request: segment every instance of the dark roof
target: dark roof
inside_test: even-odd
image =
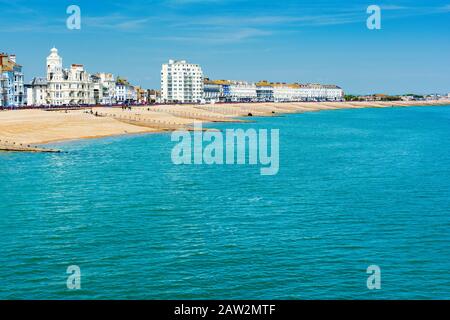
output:
[[[31,85],[35,86],[36,85],[43,85],[41,86],[47,85],[47,80],[44,78],[39,77],[35,77],[31,82]]]

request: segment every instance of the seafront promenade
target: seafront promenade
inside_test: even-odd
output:
[[[30,146],[59,141],[102,137],[127,134],[151,133],[181,129],[190,129],[195,121],[208,122],[226,122],[243,121],[242,118],[251,116],[260,117],[276,116],[280,114],[312,112],[340,109],[400,107],[419,106],[431,106],[450,105],[450,100],[441,100],[437,101],[363,102],[327,102],[267,103],[220,104],[210,105],[163,105],[134,107],[129,109],[106,107],[98,107],[85,109],[49,111],[43,110],[22,110],[0,111],[0,149],[11,151],[13,145],[17,151],[47,151],[44,147],[40,149]],[[8,140],[8,144],[1,142]]]

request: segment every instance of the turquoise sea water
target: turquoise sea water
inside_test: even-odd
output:
[[[280,128],[280,173],[275,176],[261,176],[256,166],[177,166],[172,164],[170,154],[172,145],[169,134],[129,136],[61,143],[56,146],[68,152],[61,154],[32,154],[0,153],[0,299],[298,299],[419,299],[450,299],[450,108],[446,107],[400,108],[328,111],[259,119],[255,123],[216,125],[221,128]],[[381,290],[371,291],[366,288],[366,267],[374,264],[381,267]],[[77,265],[82,269],[81,290],[69,291],[66,286],[68,265]]]

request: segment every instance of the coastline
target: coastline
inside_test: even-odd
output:
[[[134,107],[130,110],[124,110],[120,108],[102,107],[94,107],[92,115],[88,110],[49,111],[41,110],[16,110],[0,111],[0,140],[12,142],[16,144],[39,145],[72,140],[100,138],[113,136],[171,131],[183,128],[187,129],[196,121],[207,123],[218,122],[241,122],[239,118],[251,115],[257,117],[261,116],[266,117],[292,113],[315,112],[325,110],[402,107],[423,106],[439,106],[450,105],[450,100],[440,100],[436,101],[362,102],[300,102],[278,103],[248,103],[201,105],[165,105]]]

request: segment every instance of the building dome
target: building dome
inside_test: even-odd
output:
[[[60,56],[58,54],[58,48],[57,50],[54,46],[51,50],[51,52],[50,56],[52,57],[56,57]]]
[[[62,60],[60,56],[58,54],[58,50],[54,47],[53,47],[50,54],[47,58],[48,61],[52,61],[57,63],[62,64]]]
[[[58,51],[56,48],[52,48],[50,54],[47,58],[47,75],[51,74],[60,73],[62,72],[62,58],[58,55]],[[49,76],[47,80],[50,80],[51,76],[50,78]]]

